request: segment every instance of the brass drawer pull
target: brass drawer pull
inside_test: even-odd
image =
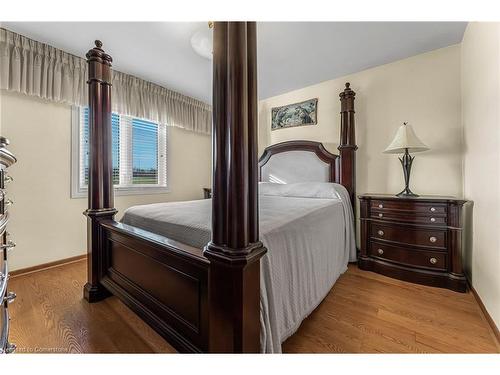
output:
[[[380,213],[377,215],[381,218],[384,216],[382,215],[384,214]]]
[[[384,231],[380,230],[377,231],[379,232],[377,232],[379,236],[384,236]]]
[[[436,208],[435,207],[431,207],[430,210],[431,212],[435,212],[436,210]]]
[[[7,343],[7,344],[4,351],[5,354],[9,354],[13,353],[16,349],[17,348],[15,344],[11,343]]]
[[[379,248],[377,251],[379,255],[385,254],[384,253],[384,251],[383,250]]]
[[[3,303],[4,302],[11,303],[15,300],[17,296],[16,293],[12,292],[8,292],[6,296],[5,295]]]
[[[435,222],[437,220],[433,217],[431,217],[430,220],[431,222]]]
[[[379,204],[378,207],[379,208],[383,209],[382,208],[384,207],[383,204]]]
[[[437,263],[437,259],[433,257],[432,256],[429,260],[431,264],[436,264]]]
[[[435,243],[437,240],[437,238],[433,236],[432,235],[429,239],[429,240],[431,243]]]
[[[10,240],[5,244],[0,245],[0,249],[8,249],[12,248],[16,246],[16,243]]]

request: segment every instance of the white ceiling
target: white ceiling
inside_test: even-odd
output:
[[[265,98],[411,56],[461,42],[466,25],[464,22],[259,22],[258,27],[258,49],[259,99]],[[190,38],[195,31],[207,25],[203,22],[156,22],[152,23],[138,22],[106,22],[100,23],[78,22],[2,22],[3,27],[83,57],[96,38],[102,40],[106,51],[114,58],[114,69],[131,74],[209,103],[211,99],[211,62],[197,55],[190,46]]]

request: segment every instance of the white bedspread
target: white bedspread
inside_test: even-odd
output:
[[[328,293],[339,276],[346,271],[348,262],[356,259],[353,215],[346,190],[339,189],[339,198],[327,199],[260,195],[260,237],[268,251],[261,261],[261,351],[268,353],[280,353],[282,342],[296,331],[303,320],[315,309]],[[121,222],[153,232],[196,247],[203,247],[210,239],[211,213],[211,200],[198,200],[194,201],[162,203],[130,207],[125,212]]]

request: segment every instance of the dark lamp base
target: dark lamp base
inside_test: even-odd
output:
[[[396,196],[401,197],[418,197],[418,195],[412,192],[409,187],[410,175],[412,163],[414,159],[409,153],[407,147],[403,156],[403,157],[399,159],[401,163],[403,170],[404,178],[405,182],[405,186],[404,190],[397,194]]]
[[[411,191],[410,189],[406,188],[404,190],[397,194],[396,195],[396,196],[401,197],[417,197],[420,196],[416,194]]]

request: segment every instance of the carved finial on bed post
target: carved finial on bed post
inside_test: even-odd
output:
[[[209,330],[209,352],[260,352],[260,259],[266,250],[259,240],[258,226],[257,96],[256,26],[255,22],[215,22],[214,31],[213,72],[213,177],[212,206],[212,239],[204,250],[204,254],[210,261],[209,284]]]
[[[354,106],[355,92],[350,88],[350,84],[348,81],[345,85],[345,89],[340,93],[341,109],[341,125],[340,144],[338,148],[340,155],[340,163],[339,180],[341,184],[345,186],[349,193],[353,207],[354,209],[355,201],[355,177],[356,172],[355,165],[355,152],[357,149],[355,138],[355,115]]]
[[[117,212],[114,207],[112,176],[111,113],[111,66],[112,58],[102,50],[102,42],[95,40],[95,46],[86,54],[88,65],[89,128],[89,165],[88,200],[88,208],[84,213],[87,217],[87,225],[88,281],[84,288],[84,298],[90,302],[94,302],[105,298],[108,294],[105,288],[100,284],[104,246],[101,236],[100,224],[103,220],[112,219]]]

